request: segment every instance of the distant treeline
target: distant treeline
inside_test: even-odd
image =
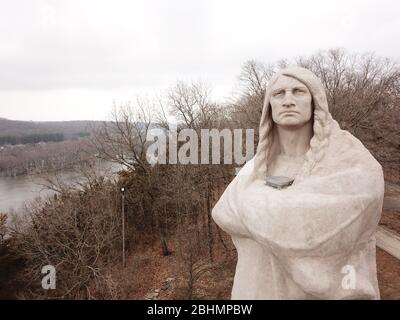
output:
[[[0,145],[11,145],[24,144],[44,142],[60,142],[65,140],[65,137],[63,133],[46,133],[42,134],[32,134],[20,136],[0,136]],[[80,137],[85,137],[91,134],[87,132],[79,132],[74,135]]]
[[[94,159],[92,155],[96,152],[91,146],[87,138],[80,138],[75,140],[54,141],[50,141],[42,145],[31,143],[15,145],[14,147],[0,149],[0,176],[15,176],[27,174],[43,173],[50,171],[68,169],[78,164],[89,163]]]
[[[21,136],[8,136],[0,137],[0,145],[4,145],[9,144],[13,145],[20,144],[38,143],[41,142],[59,142],[64,140],[64,134],[60,133],[51,133],[47,134],[33,134]]]

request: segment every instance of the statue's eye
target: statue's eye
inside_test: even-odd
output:
[[[277,90],[279,91],[275,91],[273,94],[274,97],[276,97],[280,96],[284,94],[284,90]]]
[[[294,94],[303,94],[307,92],[303,89],[299,88],[295,88],[293,91]]]

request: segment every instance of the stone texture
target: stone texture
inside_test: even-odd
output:
[[[222,229],[230,234],[238,253],[238,259],[232,292],[232,299],[376,299],[380,297],[376,273],[375,233],[381,215],[384,190],[384,184],[382,168],[360,141],[346,131],[342,130],[329,113],[325,92],[319,79],[311,72],[302,68],[289,68],[273,76],[267,89],[260,124],[260,139],[255,157],[244,166],[227,188],[213,209],[212,214],[214,220]],[[279,175],[289,171],[288,177],[295,178],[292,185],[280,190],[265,186],[266,175]],[[271,115],[271,102],[273,91],[277,93],[276,82],[283,88],[283,98],[273,101],[275,116]],[[309,96],[296,96],[295,89],[299,82],[307,87]],[[355,286],[345,286],[348,268],[354,270]],[[306,112],[298,111],[300,106],[307,109],[312,100],[310,120]],[[294,111],[279,119],[279,108]],[[296,79],[282,82],[282,77]]]

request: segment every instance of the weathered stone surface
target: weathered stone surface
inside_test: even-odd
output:
[[[232,299],[376,299],[380,297],[376,273],[375,235],[382,209],[384,186],[382,167],[358,139],[340,128],[329,112],[325,92],[321,81],[311,72],[302,68],[289,68],[279,72],[272,78],[266,91],[263,111],[260,122],[259,143],[255,157],[244,166],[227,188],[213,209],[212,215],[216,223],[231,236],[238,253],[238,259],[232,292]],[[265,185],[265,176],[283,176],[294,179],[293,184],[280,190]]]

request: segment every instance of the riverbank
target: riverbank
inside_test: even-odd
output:
[[[54,190],[49,189],[44,185],[48,184],[48,178],[51,178],[65,184],[71,184],[76,183],[84,179],[82,171],[88,170],[97,172],[99,174],[103,174],[112,175],[122,169],[122,166],[109,162],[97,160],[90,165],[86,165],[82,164],[61,170],[54,170],[50,172],[25,175],[21,175],[16,177],[0,177],[0,212],[18,212],[24,204],[37,198],[45,198],[54,194]]]

